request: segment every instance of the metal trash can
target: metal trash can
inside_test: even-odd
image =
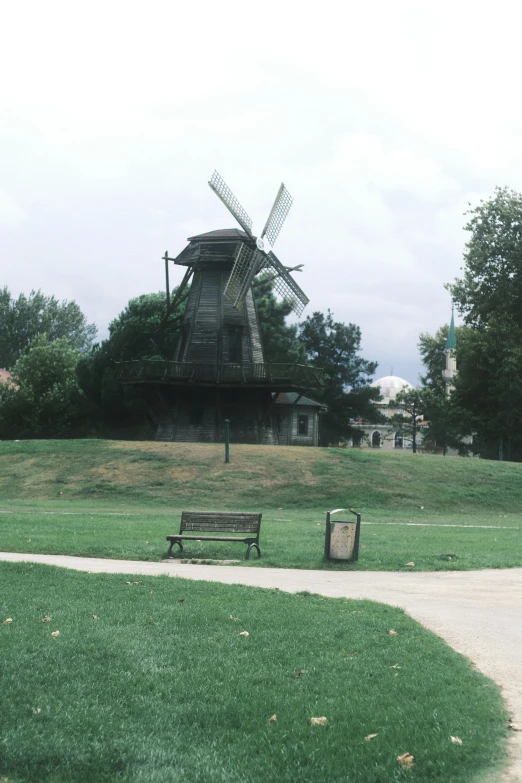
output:
[[[361,514],[356,512],[351,509],[336,509],[326,513],[325,550],[324,556],[326,560],[341,560],[354,562],[358,560],[359,541],[360,537]],[[344,520],[332,520],[331,516],[343,511],[348,511],[356,517],[356,521]]]

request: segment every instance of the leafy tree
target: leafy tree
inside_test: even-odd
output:
[[[351,425],[352,421],[363,419],[369,422],[378,422],[384,420],[374,403],[380,399],[380,390],[370,386],[370,381],[376,370],[378,364],[366,360],[358,355],[360,351],[361,334],[358,326],[334,321],[333,314],[328,310],[327,315],[316,311],[298,326],[298,338],[305,348],[307,360],[312,364],[323,369],[326,383],[323,392],[313,394],[319,402],[323,402],[328,408],[322,419],[321,439],[323,444],[356,434]]]
[[[70,346],[69,340],[65,337],[49,341],[46,334],[35,337],[31,346],[17,361],[12,370],[12,382],[0,385],[0,436],[4,438],[21,437],[61,437],[77,433],[84,429],[88,411],[87,401],[77,385],[75,370],[80,352]]]
[[[396,428],[397,433],[412,444],[412,450],[414,454],[417,452],[417,438],[419,431],[419,423],[424,417],[424,410],[426,406],[428,396],[422,389],[404,389],[398,392],[394,400],[390,402],[390,405],[399,410],[389,418],[390,424]]]
[[[103,424],[108,425],[125,421],[135,412],[137,399],[130,390],[124,391],[119,381],[117,363],[134,359],[163,359],[168,360],[173,358],[180,325],[185,305],[185,298],[176,309],[167,315],[166,309],[165,292],[144,294],[130,300],[122,312],[109,324],[109,338],[93,348],[78,362],[77,373],[80,386],[90,401],[99,408],[103,416]],[[171,296],[176,294],[175,288]]]
[[[470,330],[466,344],[457,350],[458,374],[455,395],[456,403],[469,413],[469,426],[474,434],[474,447],[481,456],[493,458],[498,455],[511,460],[522,460],[522,423],[520,413],[522,406],[522,195],[507,188],[497,188],[492,198],[481,203],[469,212],[471,216],[466,228],[471,234],[464,253],[464,276],[448,286],[456,304]]]
[[[53,296],[46,296],[40,291],[31,291],[28,297],[22,294],[15,300],[8,288],[4,287],[0,292],[0,367],[11,369],[23,352],[28,349],[39,335],[46,334],[49,342],[66,337],[72,349],[82,352],[88,350],[97,332],[96,325],[89,324],[75,301],[59,301]]]
[[[450,326],[446,324],[437,330],[435,334],[422,333],[419,338],[419,347],[426,374],[421,378],[424,392],[424,418],[428,422],[423,432],[423,449],[445,455],[450,447],[457,450],[462,454],[467,453],[468,449],[465,440],[472,430],[470,414],[458,404],[454,393],[448,396],[443,372],[446,367],[446,358],[445,351]],[[462,363],[466,345],[469,339],[470,327],[460,326],[456,328],[457,347],[456,349],[458,366]]]
[[[286,325],[285,319],[292,311],[292,305],[286,301],[279,302],[274,295],[272,287],[269,281],[260,278],[253,287],[253,291],[259,318],[260,329],[265,359],[266,363],[287,363],[294,362],[303,363],[305,359],[305,347],[297,338],[297,325]]]

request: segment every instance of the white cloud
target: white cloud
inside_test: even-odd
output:
[[[17,229],[28,219],[26,214],[24,211],[12,196],[0,189],[0,230],[8,230]]]

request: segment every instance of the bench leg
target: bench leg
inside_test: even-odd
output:
[[[172,541],[171,540],[170,545],[168,552],[168,558],[172,557],[172,551],[174,544],[177,544],[180,548],[179,552],[181,553],[183,551],[183,547],[180,541]]]
[[[248,545],[248,546],[245,559],[249,559],[251,550],[254,546],[257,550],[258,554],[258,559],[260,558],[261,554],[259,545],[256,543],[252,543]]]

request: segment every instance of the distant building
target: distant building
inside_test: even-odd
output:
[[[374,424],[362,421],[353,422],[352,426],[359,432],[349,444],[353,446],[377,448],[387,451],[394,451],[400,449],[412,448],[412,442],[402,435],[392,423]],[[380,388],[382,397],[381,401],[376,403],[376,408],[388,419],[401,411],[400,407],[392,405],[397,395],[401,391],[415,388],[406,380],[394,375],[389,375],[376,380],[370,386]],[[417,446],[421,445],[422,436],[419,430]]]

